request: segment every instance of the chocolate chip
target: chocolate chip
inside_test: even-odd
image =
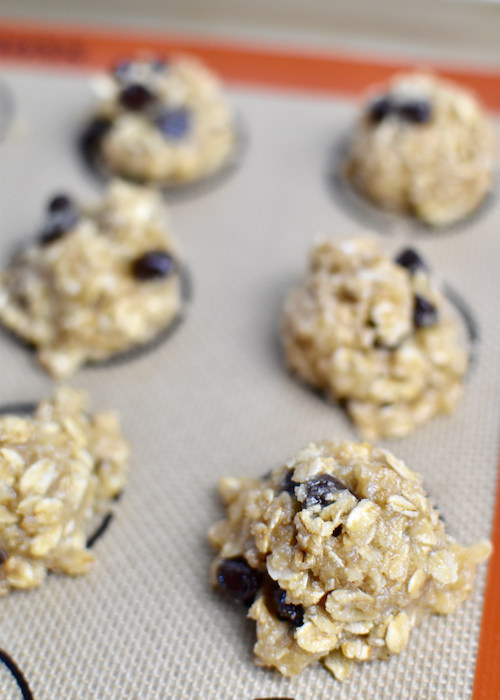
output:
[[[58,195],[52,198],[47,205],[47,209],[49,213],[54,213],[59,211],[66,210],[71,208],[76,209],[73,200],[69,196],[62,194],[63,195]]]
[[[419,295],[415,295],[413,318],[414,326],[417,328],[426,328],[433,325],[437,322],[438,314],[437,309],[434,304],[433,304],[423,297]]]
[[[375,124],[379,123],[394,111],[394,106],[391,100],[387,97],[380,97],[370,104],[368,112],[368,116],[371,122]]]
[[[414,273],[419,270],[426,270],[426,266],[424,262],[418,254],[413,250],[413,249],[409,248],[404,250],[396,257],[395,262],[399,265],[409,270],[409,272]]]
[[[286,592],[280,588],[278,586],[273,592],[273,601],[276,608],[276,615],[279,620],[290,622],[293,626],[298,627],[303,624],[304,610],[303,605],[295,605],[290,603],[286,603]]]
[[[39,239],[41,245],[47,245],[57,240],[74,228],[80,217],[78,212],[71,203],[65,208],[57,209],[49,214],[49,216],[41,231]]]
[[[67,232],[74,228],[79,219],[79,213],[72,199],[66,195],[62,194],[54,197],[50,200],[47,207],[49,215],[40,235],[40,242],[43,246],[49,244],[63,236]]]
[[[0,566],[1,566],[7,561],[8,557],[7,553],[4,550],[0,549]]]
[[[163,72],[166,68],[168,64],[166,60],[161,58],[156,58],[150,61],[150,65],[151,69],[155,72]]]
[[[220,589],[237,602],[251,604],[255,598],[256,594],[260,587],[261,583],[261,573],[250,567],[243,557],[238,557],[231,559],[223,559],[220,563],[217,570],[217,581]]]
[[[173,109],[165,110],[155,119],[155,123],[165,137],[175,140],[183,138],[189,130],[191,126],[192,113],[186,108],[181,107]]]
[[[431,117],[431,106],[426,100],[412,100],[403,103],[398,106],[398,113],[400,118],[411,123],[421,124],[429,121]]]
[[[337,537],[342,533],[342,525],[338,525],[334,530],[333,529],[332,536]]]
[[[146,87],[138,83],[134,83],[125,87],[120,94],[119,99],[122,106],[131,111],[141,111],[155,100],[155,95]]]
[[[281,492],[286,492],[291,496],[295,498],[295,487],[299,485],[297,482],[293,481],[292,477],[295,470],[291,469],[284,474],[281,485]]]
[[[149,280],[165,278],[174,273],[177,269],[177,264],[174,258],[167,252],[159,250],[154,250],[146,253],[134,261],[132,265],[133,275],[140,280]]]
[[[133,81],[134,66],[134,62],[127,60],[122,60],[117,63],[114,68],[113,73],[116,79],[121,83],[127,83]]]
[[[101,117],[97,117],[91,121],[81,136],[80,141],[80,148],[86,160],[92,162],[98,154],[102,140],[111,127],[112,123],[109,119]]]
[[[321,474],[311,478],[305,482],[306,488],[306,498],[304,504],[304,508],[311,508],[318,505],[322,508],[330,505],[333,501],[334,494],[346,489],[334,476],[327,474]]]

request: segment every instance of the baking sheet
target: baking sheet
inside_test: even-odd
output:
[[[51,575],[41,589],[11,594],[0,602],[0,645],[21,668],[37,700],[157,699],[236,700],[281,696],[300,699],[461,700],[471,697],[481,615],[486,567],[480,567],[472,597],[451,616],[428,618],[412,635],[407,651],[387,662],[361,663],[349,680],[340,685],[319,663],[292,680],[253,665],[254,623],[244,619],[244,610],[211,591],[207,574],[213,553],[206,541],[207,527],[224,515],[215,490],[218,478],[225,475],[262,475],[309,442],[335,436],[359,439],[345,415],[290,377],[284,369],[279,341],[279,317],[284,298],[304,268],[306,254],[316,235],[343,237],[361,232],[361,225],[329,190],[328,155],[350,127],[357,108],[354,99],[233,86],[229,95],[245,123],[249,141],[243,165],[219,187],[191,199],[171,202],[171,217],[193,280],[193,295],[185,321],[165,344],[137,360],[113,367],[83,369],[71,383],[90,392],[93,409],[116,408],[133,449],[133,464],[127,487],[106,534],[95,545],[97,564],[88,576],[77,579]],[[480,332],[476,364],[457,414],[436,419],[405,440],[380,442],[420,473],[443,514],[449,532],[465,545],[490,535],[493,514],[500,419],[500,316],[498,309],[500,250],[500,208],[497,200],[466,227],[445,235],[415,237],[411,229],[400,228],[390,236],[373,232],[390,250],[415,244],[434,270],[468,303]],[[85,73],[8,66],[2,74],[17,103],[15,121],[0,149],[0,264],[5,265],[18,244],[35,235],[48,197],[66,190],[84,201],[99,196],[102,186],[79,161],[75,141],[82,119],[93,103]],[[3,335],[0,339],[1,401],[7,404],[49,396],[54,384],[36,365],[33,357]],[[0,698],[19,700],[23,694],[5,665],[0,664]]]

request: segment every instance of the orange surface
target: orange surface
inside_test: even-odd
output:
[[[325,93],[332,92],[349,95],[358,94],[374,83],[384,80],[396,71],[412,67],[412,63],[373,60],[369,57],[355,58],[344,55],[298,50],[273,49],[265,45],[254,45],[155,33],[119,31],[90,27],[37,24],[3,20],[0,26],[0,59],[9,61],[89,68],[107,68],[118,60],[146,48],[161,55],[183,51],[196,53],[227,81]],[[473,88],[488,107],[500,112],[500,71],[470,70],[435,64],[435,68],[442,74]]]
[[[497,490],[496,504],[492,535],[494,550],[488,566],[488,574],[479,643],[479,649],[477,659],[472,700],[500,700],[500,694],[500,478]],[[500,473],[500,458],[499,460],[499,475]]]
[[[374,83],[384,80],[396,71],[413,67],[409,62],[385,62],[378,59],[348,57],[344,55],[273,49],[262,45],[253,45],[153,33],[136,33],[106,30],[97,28],[39,24],[9,21],[2,21],[0,28],[0,59],[9,62],[79,68],[107,68],[118,60],[146,49],[163,56],[177,52],[189,52],[197,54],[227,81],[253,85],[313,92],[356,95]],[[500,700],[500,488],[497,497],[493,535],[494,552],[489,567],[472,700]],[[489,108],[500,111],[500,71],[472,70],[432,65],[440,74],[456,80],[472,88]]]

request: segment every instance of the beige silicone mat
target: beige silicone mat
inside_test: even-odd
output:
[[[286,294],[304,268],[305,254],[316,235],[346,236],[363,230],[358,219],[327,190],[327,156],[348,130],[357,108],[353,101],[244,88],[229,91],[249,135],[243,164],[226,182],[200,196],[172,203],[171,215],[193,278],[194,294],[184,323],[164,345],[138,360],[114,367],[83,369],[72,382],[90,392],[93,408],[116,408],[133,449],[133,465],[128,484],[108,530],[95,546],[97,565],[87,577],[75,579],[51,575],[41,589],[14,593],[0,600],[0,645],[20,666],[37,700],[246,700],[275,696],[306,700],[464,700],[471,697],[486,568],[481,566],[472,597],[453,616],[431,618],[413,632],[407,651],[387,662],[366,663],[355,670],[350,680],[340,684],[319,664],[291,680],[252,665],[254,626],[241,609],[212,591],[207,580],[212,553],[206,541],[206,529],[223,514],[216,492],[217,479],[224,475],[263,474],[308,442],[332,436],[358,438],[344,415],[292,379],[283,368],[278,333],[280,310]],[[480,330],[476,365],[468,380],[465,398],[455,416],[438,418],[407,439],[383,443],[424,476],[425,484],[441,509],[450,533],[464,544],[489,536],[494,502],[500,419],[500,284],[500,201],[495,201],[477,218],[461,229],[431,236],[398,230],[390,235],[374,233],[391,251],[412,242],[435,270],[468,304]],[[92,102],[86,75],[8,68],[2,74],[17,103],[15,123],[0,148],[0,263],[5,265],[15,247],[35,234],[48,196],[67,190],[86,200],[99,195],[100,187],[79,162],[74,145],[77,128]],[[53,384],[34,363],[33,357],[2,334],[0,338],[1,403],[39,399],[51,393]],[[6,667],[0,663],[0,699],[19,700],[23,696]]]

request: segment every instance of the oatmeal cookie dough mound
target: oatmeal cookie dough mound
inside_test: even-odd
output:
[[[274,470],[268,478],[222,478],[219,489],[228,511],[227,519],[212,526],[208,537],[218,552],[213,568],[213,582],[237,600],[251,605],[249,616],[257,621],[257,641],[255,649],[258,664],[275,667],[284,675],[293,675],[320,659],[339,680],[346,678],[357,661],[384,659],[405,649],[412,629],[429,613],[450,614],[471,592],[476,565],[487,558],[492,548],[486,540],[464,549],[447,534],[437,512],[425,495],[419,476],[389,452],[368,445],[336,440],[310,444],[285,465]]]
[[[100,513],[110,500],[122,491],[126,478],[130,448],[121,433],[116,416],[112,413],[101,413],[91,416],[88,412],[88,402],[85,393],[61,386],[50,401],[41,401],[32,418],[5,415],[0,417],[0,595],[6,595],[11,588],[31,588],[42,584],[48,571],[77,575],[87,573],[95,557],[86,547],[87,526],[94,515]]]
[[[157,60],[121,62],[111,75],[101,77],[95,84],[100,100],[95,118],[84,135],[82,145],[87,154],[102,161],[108,170],[120,176],[144,182],[166,185],[193,182],[218,170],[228,162],[236,143],[234,116],[224,96],[219,81],[209,69],[192,57],[176,57],[167,62]]]
[[[55,197],[50,203],[47,219],[37,242],[15,258],[9,268],[0,274],[0,322],[37,348],[39,362],[56,379],[66,378],[87,361],[100,361],[151,340],[178,316],[181,305],[179,269],[175,256],[176,247],[168,229],[168,222],[159,194],[149,189],[116,181],[111,184],[103,201],[95,207],[81,210],[66,196]]]
[[[282,331],[286,361],[289,368],[313,386],[325,391],[336,400],[345,402],[348,413],[365,437],[400,437],[408,434],[417,426],[438,414],[453,411],[462,394],[462,379],[467,366],[467,354],[458,342],[458,329],[453,319],[447,317],[442,296],[432,287],[423,261],[412,249],[404,250],[394,262],[382,252],[375,240],[368,238],[355,238],[341,241],[326,240],[318,244],[311,253],[308,270],[300,286],[292,292],[285,306]]]
[[[476,99],[469,92],[455,84],[426,74],[415,73],[396,77],[387,87],[370,99],[357,124],[350,148],[347,165],[347,176],[358,190],[382,208],[416,216],[432,226],[442,226],[458,221],[475,210],[491,188],[496,146],[492,128]]]

